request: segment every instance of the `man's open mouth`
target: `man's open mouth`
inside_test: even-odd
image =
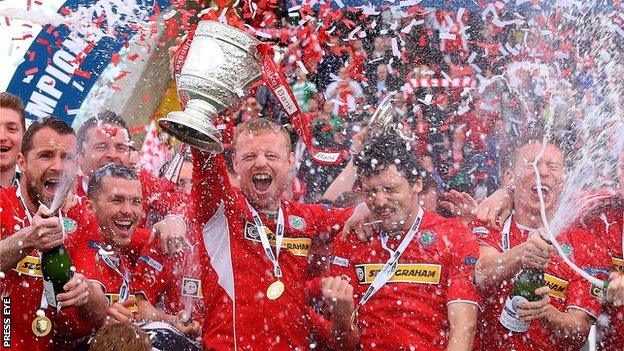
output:
[[[7,146],[0,146],[0,153],[2,153],[9,152],[11,149],[11,147]]]
[[[549,195],[551,188],[550,187],[546,185],[542,185],[541,188],[542,194],[545,196]],[[532,189],[533,193],[536,195],[538,195],[538,187],[536,186],[535,185]]]
[[[129,219],[116,219],[111,223],[119,230],[123,232],[129,232],[132,227],[134,223],[134,221]]]
[[[271,174],[265,173],[257,173],[259,174],[254,174],[252,177],[252,183],[255,190],[261,193],[268,191],[271,185],[273,180],[273,176]]]
[[[57,178],[52,178],[44,181],[43,184],[45,189],[48,193],[53,194],[55,193],[59,183],[59,179]]]

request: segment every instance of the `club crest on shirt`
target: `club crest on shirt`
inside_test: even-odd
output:
[[[289,215],[288,219],[289,223],[292,228],[300,230],[304,230],[306,228],[306,224],[304,219],[298,216],[290,215]]]
[[[572,246],[566,243],[560,245],[562,250],[564,253],[568,258],[572,258],[573,254],[573,250]]]
[[[182,283],[182,295],[188,297],[203,298],[203,296],[201,290],[201,281],[196,279],[188,278],[183,278]]]
[[[69,234],[74,233],[77,229],[77,222],[71,218],[65,217],[63,219],[63,226],[67,234]]]
[[[425,231],[420,234],[419,239],[420,244],[424,247],[430,246],[432,244],[436,241],[436,234],[432,231]]]

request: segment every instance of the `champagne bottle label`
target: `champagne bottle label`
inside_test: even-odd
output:
[[[499,319],[501,324],[510,331],[518,333],[523,333],[529,330],[530,323],[520,320],[517,315],[517,311],[522,303],[529,300],[521,296],[515,295],[517,296],[508,296],[507,298]]]
[[[53,283],[48,280],[44,279],[43,281],[44,285],[44,294],[49,306],[56,308],[57,306],[57,300],[54,291]]]

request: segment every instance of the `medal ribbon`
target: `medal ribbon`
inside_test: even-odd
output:
[[[248,203],[248,206],[250,210],[256,226],[256,228],[260,237],[263,248],[267,257],[272,263],[274,267],[274,275],[279,280],[282,276],[282,271],[279,264],[279,253],[282,245],[284,232],[284,218],[282,208],[278,206],[278,213],[276,229],[275,255],[272,250],[265,229],[265,228],[257,211]]]
[[[277,99],[282,107],[289,117],[291,122],[304,142],[309,151],[312,158],[316,163],[321,164],[337,165],[342,163],[349,153],[345,150],[336,151],[324,150],[319,150],[313,145],[312,140],[313,134],[308,124],[303,121],[302,113],[295,97],[286,79],[278,66],[273,59],[274,55],[272,47],[267,43],[262,43],[256,46],[260,54],[260,68],[265,84]]]
[[[356,307],[353,315],[357,315],[357,311],[377,292],[389,281],[396,271],[399,259],[418,231],[423,218],[424,213],[423,208],[419,206],[417,218],[415,219],[408,232],[394,252],[386,246],[388,238],[388,234],[382,231],[380,239],[383,247],[391,253],[390,257],[381,270],[377,275],[369,287]]]
[[[502,237],[502,247],[504,253],[510,249],[510,233],[512,220],[513,216],[513,211],[508,217],[505,222],[501,233]]]

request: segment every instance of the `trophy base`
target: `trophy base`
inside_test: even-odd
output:
[[[158,122],[160,127],[179,140],[204,151],[214,154],[218,154],[224,151],[221,134],[212,124],[200,126],[195,123],[189,122],[190,118],[189,114],[185,112],[180,111],[169,113],[166,118],[161,118]]]

